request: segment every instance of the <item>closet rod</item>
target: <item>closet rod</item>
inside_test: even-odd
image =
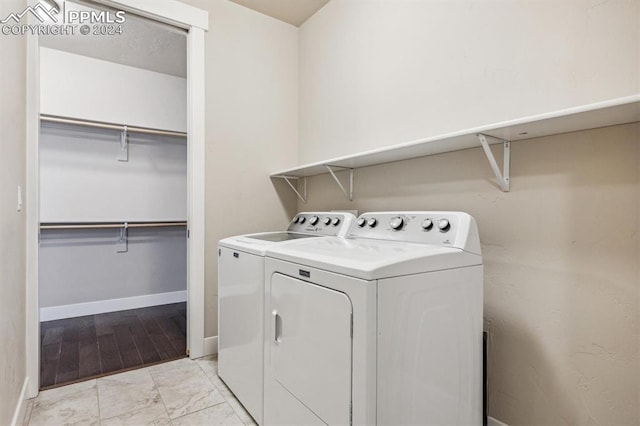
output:
[[[41,230],[51,230],[55,229],[59,230],[70,229],[109,229],[132,228],[146,228],[169,227],[186,227],[188,222],[150,222],[148,223],[107,223],[85,224],[47,224],[39,226]]]
[[[141,133],[180,137],[187,137],[187,133],[172,131],[147,128],[108,123],[88,120],[66,118],[41,114],[40,117],[41,121],[56,123],[78,125],[89,127],[124,131],[125,129],[129,132]]]

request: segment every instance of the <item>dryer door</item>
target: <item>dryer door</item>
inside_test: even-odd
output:
[[[351,419],[352,323],[352,307],[350,299],[343,293],[280,274],[274,274],[271,283],[271,301],[270,306],[272,314],[270,342],[271,363],[270,367],[272,376],[276,381],[317,416],[326,424],[337,425],[349,424]]]

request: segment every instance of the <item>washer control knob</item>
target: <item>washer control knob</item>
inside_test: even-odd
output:
[[[439,228],[441,232],[445,232],[449,231],[450,227],[450,223],[448,219],[440,219],[438,222],[438,228]]]
[[[404,224],[404,219],[400,217],[395,217],[391,219],[389,223],[390,227],[395,231],[402,229],[402,228]]]
[[[357,225],[360,227],[364,227],[366,223],[367,222],[365,218],[362,217],[357,220]]]
[[[378,222],[377,223],[377,219],[373,218],[370,218],[367,222],[368,226],[372,228],[376,226]]]
[[[334,218],[333,218],[331,222],[333,226],[337,226],[340,222],[340,218],[336,217]]]
[[[299,221],[299,222],[297,223],[302,224],[306,221],[306,219],[304,216],[300,216]]]
[[[296,216],[293,221],[294,224],[297,224],[299,222],[300,218],[301,217]]]
[[[433,222],[431,219],[427,218],[428,219],[423,220],[422,225],[423,230],[428,231],[432,229],[433,227]]]
[[[329,217],[325,217],[323,220],[324,225],[329,225],[331,222],[331,218]]]
[[[318,223],[319,220],[318,216],[312,216],[310,219],[310,223],[313,227],[314,226]]]

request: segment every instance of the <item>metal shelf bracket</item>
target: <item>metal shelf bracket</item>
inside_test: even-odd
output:
[[[325,166],[337,184],[345,195],[349,200],[349,201],[353,201],[353,191],[354,173],[354,169],[345,167],[325,165]],[[338,171],[349,170],[349,191],[347,191],[336,175],[333,169],[341,169]]]
[[[485,154],[495,175],[500,188],[504,192],[509,192],[510,188],[510,141],[479,133],[477,135],[483,148]],[[499,167],[487,141],[487,137],[503,141],[503,170],[501,172]]]
[[[307,181],[305,176],[303,179],[303,195],[299,192],[295,185],[290,180],[298,180],[301,178],[294,176],[281,175],[272,177],[277,178],[284,179],[289,186],[295,193],[302,202],[306,204],[307,202]]]
[[[121,162],[128,162],[128,130],[127,126],[124,126],[121,133],[120,148],[119,152],[118,153],[117,160]]]
[[[117,253],[124,253],[128,252],[128,224],[129,223],[125,222],[120,230],[120,234],[117,243],[118,247],[117,248]]]

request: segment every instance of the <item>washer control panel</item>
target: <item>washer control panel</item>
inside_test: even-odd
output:
[[[301,212],[296,215],[291,222],[287,230],[291,232],[313,233],[314,234],[329,236],[345,236],[351,227],[355,223],[356,218],[352,213],[344,212]]]
[[[372,212],[363,214],[358,218],[348,234],[347,238],[363,238],[409,242],[456,247],[464,249],[471,247],[479,252],[479,242],[475,220],[469,214],[460,212],[419,211],[421,212]]]

